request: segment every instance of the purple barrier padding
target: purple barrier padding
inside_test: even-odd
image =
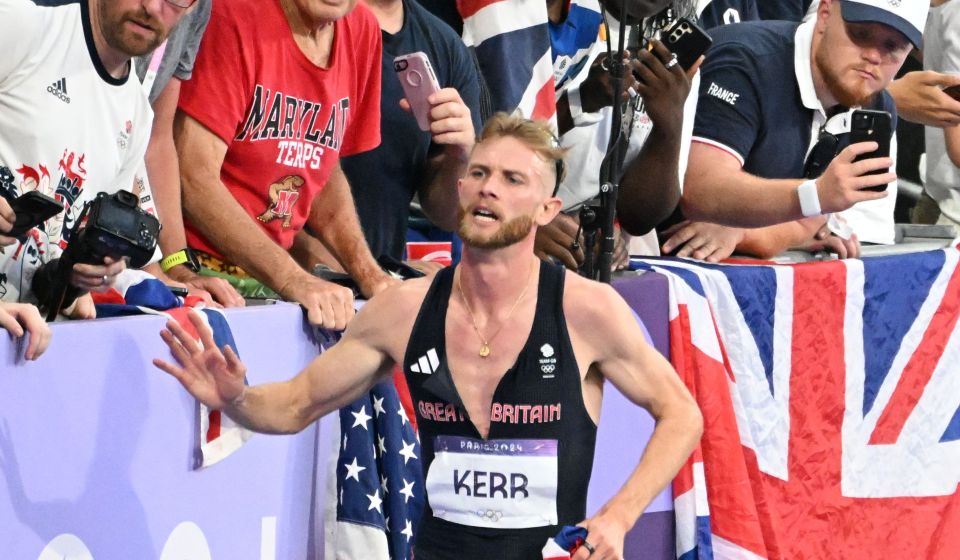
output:
[[[170,357],[158,334],[165,320],[147,316],[55,324],[53,343],[40,361],[25,364],[14,360],[21,350],[0,332],[0,546],[2,558],[62,558],[83,545],[95,559],[127,558],[170,560],[220,558],[261,560],[322,558],[324,499],[328,461],[338,435],[331,430],[330,416],[296,436],[255,436],[230,457],[206,470],[193,471],[197,405],[176,382],[150,364],[152,357]],[[285,380],[303,368],[317,353],[298,306],[280,304],[225,312],[252,384]],[[591,514],[613,495],[636,464],[652,429],[651,418],[611,388],[605,394],[588,509]],[[668,492],[657,498],[627,537],[626,559],[662,559],[673,558],[673,508]],[[656,347],[666,354],[667,296],[665,279],[651,274],[617,281],[614,285],[644,322]],[[62,545],[56,551],[43,548],[55,540]]]
[[[165,319],[157,316],[55,324],[52,345],[37,363],[13,364],[17,346],[0,333],[0,546],[2,558],[21,559],[77,557],[66,552],[79,550],[78,538],[95,559],[294,559],[321,558],[311,547],[322,550],[321,519],[311,512],[311,498],[323,491],[314,487],[317,429],[316,425],[296,436],[255,436],[229,458],[203,471],[193,470],[198,405],[174,380],[150,364],[152,357],[170,357],[158,334]],[[317,354],[305,333],[299,308],[290,304],[228,311],[227,316],[252,384],[287,379]],[[65,532],[75,536],[58,538],[63,547],[41,553],[50,541]]]
[[[672,560],[676,558],[675,551],[675,517],[673,511],[648,512],[640,517],[640,519],[631,531],[626,535],[624,553],[624,559],[655,559]]]
[[[619,278],[613,281],[612,285],[644,322],[654,347],[669,359],[669,288],[667,278],[659,273],[649,272],[639,276],[631,276]]]
[[[654,422],[648,413],[629,401],[610,384],[606,384],[597,439],[596,453],[588,496],[588,514],[594,513],[615,494],[636,466],[654,428]],[[668,287],[666,278],[657,274],[649,273],[639,276],[632,275],[615,280],[612,285],[640,318],[647,332],[649,342],[665,356],[669,356],[668,337]],[[672,493],[668,487],[653,500],[640,520],[628,534],[625,555],[626,560],[666,560],[674,557],[673,516]],[[668,531],[660,529],[660,518],[669,518]]]

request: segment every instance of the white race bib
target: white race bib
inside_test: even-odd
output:
[[[516,529],[556,525],[558,521],[556,501],[558,473],[556,440],[523,440],[517,439],[483,440],[450,436],[435,436],[434,441],[435,454],[426,478],[427,498],[435,516],[450,522],[477,527]]]

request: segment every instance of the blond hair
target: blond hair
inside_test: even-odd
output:
[[[549,122],[532,120],[499,112],[488,119],[477,141],[477,145],[492,139],[508,137],[516,139],[536,153],[543,159],[554,166],[556,171],[556,184],[553,191],[555,195],[565,175],[565,171],[563,162],[567,149],[562,147]]]

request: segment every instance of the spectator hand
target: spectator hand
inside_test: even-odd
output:
[[[52,335],[52,331],[41,316],[38,309],[34,305],[23,303],[10,303],[2,302],[0,306],[0,328],[4,328],[15,337],[19,338],[29,333],[29,343],[24,355],[26,360],[35,360],[48,348]]]
[[[960,76],[943,74],[932,71],[916,71],[908,73],[888,86],[888,90],[895,99],[898,113],[907,120],[928,126],[943,128],[960,125],[960,102],[941,91],[948,87],[960,85]]]
[[[68,318],[76,320],[87,320],[96,318],[96,308],[92,297],[88,292],[79,296],[68,306],[61,310],[61,313]]]
[[[72,269],[70,279],[70,284],[82,290],[87,291],[105,292],[115,284],[117,277],[126,267],[126,262],[122,259],[116,260],[110,257],[104,257],[103,265],[89,264],[75,264]]]
[[[682,126],[684,105],[690,92],[692,79],[698,70],[703,57],[686,73],[677,63],[670,68],[665,67],[673,58],[672,53],[658,40],[652,40],[653,52],[641,48],[636,59],[631,61],[629,66],[636,81],[632,86],[643,99],[645,108],[655,126],[666,127],[679,133]]]
[[[859,258],[861,245],[856,235],[852,234],[848,239],[846,239],[833,233],[826,224],[817,230],[814,236],[811,240],[799,247],[799,249],[813,253],[821,251],[828,251],[837,254],[838,258],[842,259],[853,258]]]
[[[427,98],[431,106],[429,115],[430,119],[430,131],[433,141],[437,144],[454,147],[461,149],[465,158],[472,148],[476,137],[470,110],[463,101],[458,91],[454,88],[447,87],[432,94]],[[410,107],[409,102],[403,98],[400,102],[402,109],[409,111]]]
[[[398,279],[378,268],[375,273],[369,277],[364,277],[357,280],[361,292],[366,299],[371,299],[381,292],[395,285],[401,284],[402,280]]]
[[[309,323],[326,329],[343,330],[355,314],[353,293],[350,289],[303,272],[297,275],[287,282],[279,291],[285,299],[299,303],[307,312],[307,318]]]
[[[583,112],[590,113],[596,112],[605,107],[611,106],[613,98],[613,86],[608,66],[607,56],[602,54],[594,60],[589,70],[587,78],[579,85],[582,109]],[[629,99],[628,89],[636,82],[630,70],[629,53],[625,51],[622,55],[624,64],[622,89],[619,93],[621,101],[625,101]]]
[[[714,263],[718,262],[727,258],[734,252],[737,246],[743,239],[745,232],[741,229],[704,222],[683,221],[666,230],[662,236],[668,239],[662,246],[663,254],[671,254],[678,249],[675,256],[688,257]]]
[[[224,347],[224,352],[220,351],[214,341],[211,329],[197,316],[196,312],[190,312],[189,317],[202,343],[202,348],[196,341],[180,324],[173,320],[167,322],[166,329],[161,331],[160,335],[169,348],[179,367],[159,359],[152,360],[155,366],[178,379],[185,388],[196,398],[211,408],[220,409],[239,403],[245,390],[245,377],[246,369],[229,345]]]
[[[820,178],[816,180],[821,209],[824,214],[843,211],[860,202],[880,199],[887,196],[886,191],[876,192],[861,189],[869,187],[886,185],[897,179],[897,174],[890,172],[868,176],[869,171],[891,168],[895,163],[890,157],[872,158],[853,163],[858,155],[869,153],[878,149],[877,142],[861,142],[847,147],[837,155]]]
[[[584,260],[584,254],[582,237],[578,238],[579,221],[576,217],[560,213],[555,219],[545,226],[537,229],[534,250],[536,255],[543,260],[557,259],[570,270],[577,271]]]
[[[245,306],[245,300],[225,279],[195,274],[193,276],[182,281],[187,286],[190,295],[201,296],[208,305],[219,305],[225,307],[241,307]]]
[[[13,244],[17,241],[15,238],[3,235],[3,233],[8,232],[12,229],[15,223],[16,217],[14,212],[6,199],[0,197],[0,247]]]
[[[615,241],[614,252],[611,264],[612,271],[619,271],[624,270],[629,267],[630,256],[629,251],[629,247],[631,236],[621,229],[619,225],[615,225]]]

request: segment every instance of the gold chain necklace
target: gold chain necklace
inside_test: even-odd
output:
[[[458,291],[471,319],[472,325],[482,343],[479,352],[480,357],[485,358],[489,356],[491,352],[490,343],[499,333],[507,323],[520,302],[525,295],[529,287],[533,269],[533,264],[531,264],[525,284],[524,288],[514,303],[503,322],[494,334],[487,339],[482,334],[478,326],[474,315],[462,288],[462,273],[457,277]]]

